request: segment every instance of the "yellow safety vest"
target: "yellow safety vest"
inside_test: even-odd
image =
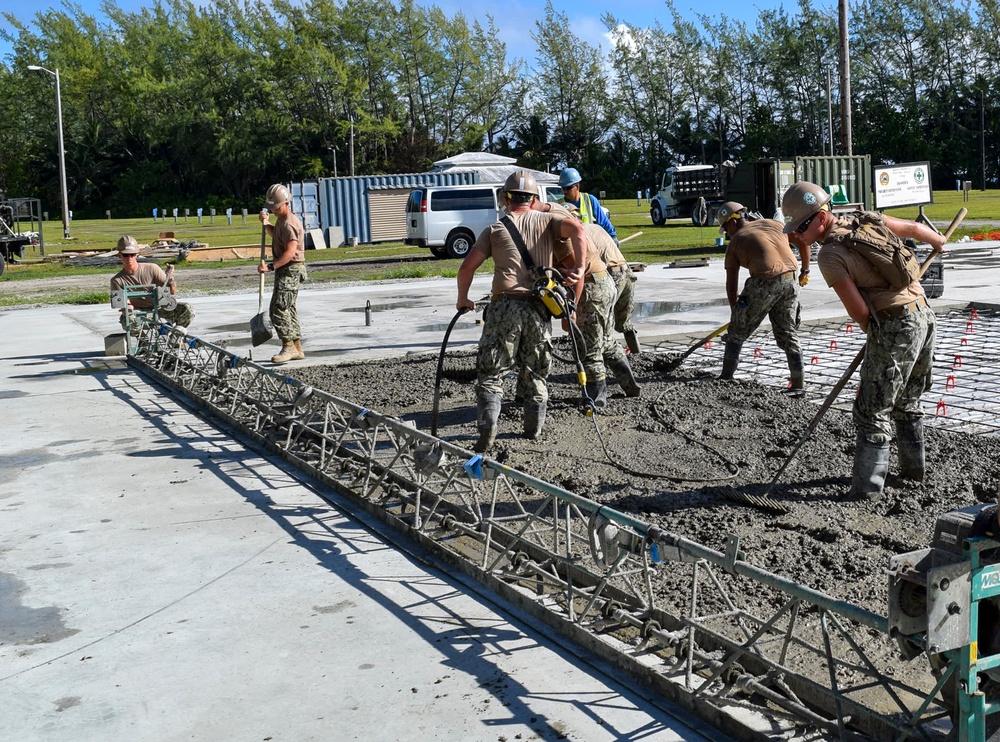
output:
[[[583,193],[581,192],[580,196],[579,215],[582,222],[586,224],[592,222],[592,217],[590,209],[590,198],[589,194]]]

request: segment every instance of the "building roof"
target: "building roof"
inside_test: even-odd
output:
[[[467,152],[434,162],[435,167],[428,172],[477,172],[481,183],[501,183],[511,174],[517,170],[522,169],[532,173],[539,183],[555,183],[559,180],[556,174],[548,173],[517,165],[517,159],[485,152]]]

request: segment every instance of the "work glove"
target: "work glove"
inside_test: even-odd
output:
[[[809,281],[809,269],[805,269],[801,271],[800,276],[798,282],[801,288],[807,285]]]

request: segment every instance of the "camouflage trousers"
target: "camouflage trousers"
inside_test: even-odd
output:
[[[741,344],[747,340],[767,316],[770,320],[773,334],[778,347],[787,353],[801,353],[801,348],[797,335],[797,330],[800,322],[799,285],[793,277],[766,280],[752,277],[748,278],[738,299],[732,310],[730,322],[727,333],[727,341]]]
[[[175,309],[168,311],[160,311],[159,316],[164,320],[172,323],[180,327],[188,327],[191,323],[194,317],[194,311],[190,304],[178,302]]]
[[[920,406],[921,395],[931,387],[933,355],[936,335],[935,315],[930,308],[924,307],[918,311],[901,317],[871,322],[868,329],[864,360],[861,367],[859,391],[853,406],[853,416],[858,432],[863,434],[870,443],[879,444],[891,441],[895,436],[894,420],[917,420],[923,415]]]
[[[548,400],[548,392],[546,382],[551,366],[550,340],[551,336],[551,320],[533,300],[502,299],[489,304],[485,312],[484,329],[479,343],[477,365],[477,392],[492,393],[502,398],[502,384],[504,375],[515,367],[519,369],[519,386],[526,400],[540,405]]]
[[[282,342],[296,340],[301,338],[301,332],[296,305],[299,288],[304,272],[304,263],[289,263],[275,271],[275,282],[269,309],[269,314],[276,334]]]
[[[617,332],[635,331],[632,319],[635,304],[634,299],[634,284],[636,280],[635,275],[627,265],[621,272],[611,274],[616,288],[616,297],[613,308],[614,328]]]
[[[624,357],[624,350],[613,337],[612,315],[616,296],[615,284],[608,275],[598,279],[588,277],[585,281],[580,303],[576,313],[576,322],[587,345],[583,363],[589,381],[596,381],[606,378],[606,364]]]

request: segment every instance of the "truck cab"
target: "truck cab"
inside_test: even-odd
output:
[[[708,222],[708,218],[703,209],[699,208],[702,198],[706,204],[720,202],[723,198],[722,184],[718,167],[711,165],[686,165],[667,168],[663,175],[659,192],[650,201],[650,215],[654,225],[662,226],[667,219],[690,217],[695,226],[702,226]]]

